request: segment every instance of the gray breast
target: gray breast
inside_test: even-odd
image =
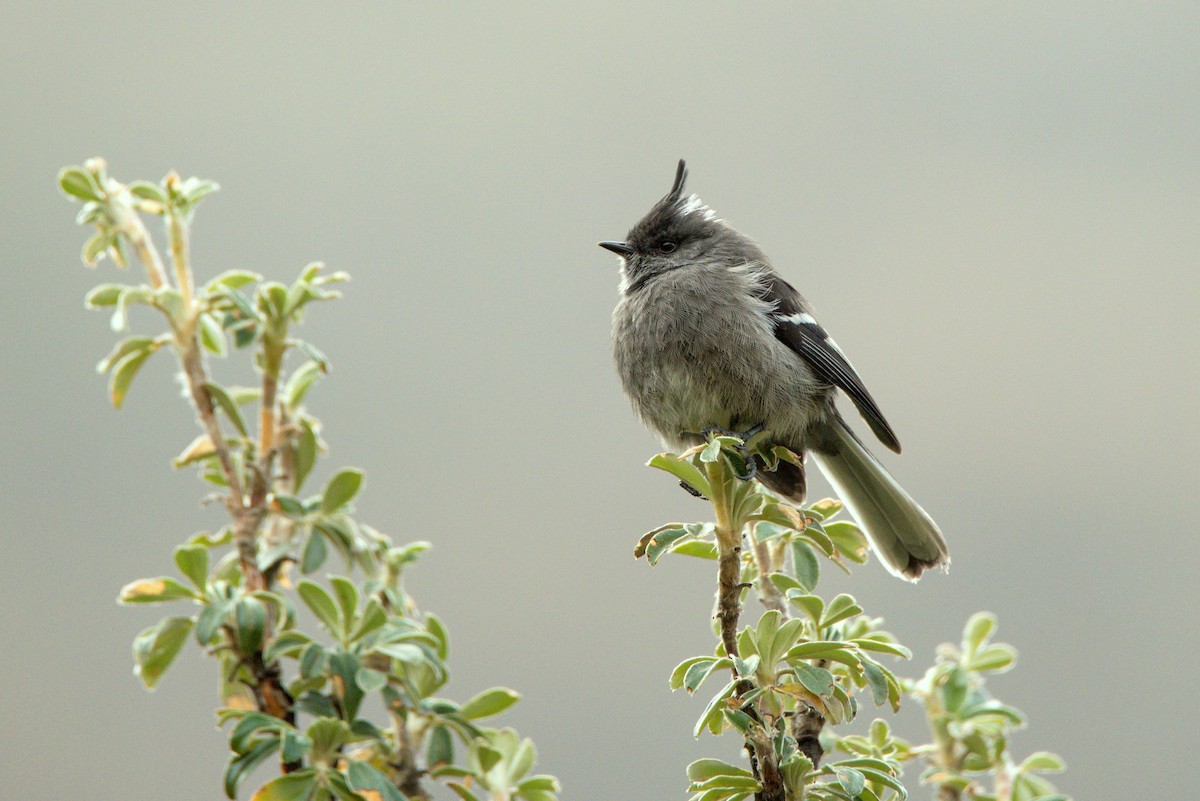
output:
[[[621,300],[614,313],[613,344],[618,373],[638,415],[672,447],[679,448],[690,443],[680,432],[696,432],[713,425],[744,428],[760,423],[798,437],[815,411],[819,385],[806,365],[775,338],[769,317],[770,304],[761,299],[759,280],[763,268],[748,265],[732,268],[716,265],[692,265],[657,277]]]

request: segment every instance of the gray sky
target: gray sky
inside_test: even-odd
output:
[[[57,167],[102,153],[120,178],[158,178],[170,168],[219,180],[225,189],[201,207],[193,251],[202,274],[237,267],[289,278],[314,258],[354,274],[344,302],[315,310],[305,333],[333,359],[335,373],[310,396],[333,449],[328,463],[367,469],[361,516],[401,540],[434,540],[410,586],[452,628],[453,697],[505,683],[526,695],[508,719],[539,744],[542,768],[562,777],[567,798],[683,798],[685,763],[702,755],[732,755],[734,742],[691,741],[690,729],[703,701],[670,695],[666,678],[677,661],[708,649],[709,565],[669,559],[652,570],[629,555],[643,530],[706,510],[642,464],[658,447],[631,415],[610,364],[608,319],[616,297],[616,260],[593,243],[620,236],[669,186],[676,158],[689,159],[692,186],[718,213],[758,239],[848,352],[906,446],[903,458],[882,457],[948,535],[954,570],[908,587],[874,565],[825,589],[850,589],[916,651],[915,676],[976,608],[993,609],[1022,662],[991,688],[1032,718],[1015,751],[1058,750],[1072,766],[1059,785],[1080,799],[1180,797],[1193,784],[1197,589],[1195,514],[1200,346],[1195,327],[1200,229],[1200,17],[1194,4],[942,4],[857,6],[529,5],[523,11],[400,5],[47,3],[7,10],[0,28],[0,241],[4,241],[3,564],[0,670],[7,797],[217,798],[226,738],[212,728],[214,666],[189,648],[152,696],[130,674],[129,640],[158,615],[112,603],[123,582],[168,571],[173,544],[218,520],[195,504],[204,487],[168,461],[195,434],[164,358],[141,375],[123,412],[113,412],[92,366],[113,341],[105,316],[81,309],[84,291],[115,273],[88,274],[77,261],[83,232],[52,183]]]

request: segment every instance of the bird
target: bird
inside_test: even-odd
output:
[[[680,159],[672,187],[628,233],[624,240],[597,243],[620,258],[619,300],[613,314],[612,345],[617,374],[638,418],[677,452],[703,443],[710,431],[729,433],[773,447],[780,444],[800,457],[798,465],[781,459],[772,470],[760,454],[748,458],[753,477],[772,492],[797,505],[804,503],[807,493],[805,464],[810,453],[862,529],[889,573],[913,582],[929,569],[947,569],[950,561],[947,545],[935,521],[896,481],[847,424],[834,402],[839,390],[847,395],[877,439],[897,454],[901,443],[846,355],[818,321],[809,302],[779,274],[758,244],[722,219],[695,194],[686,194],[687,166]]]

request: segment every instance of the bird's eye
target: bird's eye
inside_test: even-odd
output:
[[[668,240],[669,241],[664,241],[659,244],[658,249],[663,253],[671,253],[677,249],[677,245],[673,242]]]

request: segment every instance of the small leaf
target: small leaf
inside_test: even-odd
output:
[[[986,647],[973,658],[967,662],[966,666],[973,670],[981,672],[1003,672],[1012,668],[1015,664],[1017,656],[1016,650],[1011,646],[1005,643],[996,643]]]
[[[295,409],[300,406],[308,390],[322,372],[317,362],[309,361],[302,365],[291,373],[284,387],[282,397],[285,405],[290,409]]]
[[[324,536],[316,527],[311,527],[307,535],[302,551],[300,569],[303,574],[310,574],[319,568],[325,561],[327,557],[327,549]]]
[[[280,776],[270,781],[251,796],[250,801],[308,801],[317,784],[317,772],[315,768],[308,768],[286,775]]]
[[[824,628],[846,619],[862,613],[863,609],[856,602],[852,596],[843,593],[837,595],[829,604],[821,618],[820,627]]]
[[[359,687],[363,692],[368,694],[376,692],[382,689],[388,682],[388,676],[383,672],[369,668],[364,667],[360,667],[356,673],[355,680]]]
[[[1066,764],[1059,755],[1045,751],[1038,751],[1026,758],[1017,768],[1017,772],[1021,773],[1036,772],[1060,772],[1066,770]]]
[[[85,298],[85,306],[88,308],[98,308],[102,307],[115,306],[119,299],[121,293],[127,288],[125,285],[113,284],[101,284],[92,289]]]
[[[706,497],[711,497],[711,488],[706,476],[689,461],[670,453],[663,453],[655,456],[646,464],[651,467],[662,470],[671,474]]]
[[[117,363],[111,378],[109,388],[110,398],[114,407],[119,409],[122,405],[127,392],[134,378],[147,359],[154,353],[154,349],[145,349],[132,352]]]
[[[233,599],[224,599],[212,603],[204,608],[196,624],[195,633],[197,642],[203,647],[208,647],[211,643],[218,630],[226,621],[233,610],[234,603]]]
[[[79,167],[72,166],[62,169],[58,176],[58,183],[61,190],[69,197],[86,201],[104,201],[104,196],[96,179],[86,171]]]
[[[430,731],[427,752],[427,765],[431,769],[444,764],[452,764],[454,757],[454,748],[450,730],[444,726],[436,726]]]
[[[316,434],[311,424],[307,419],[301,422],[301,427],[295,447],[295,486],[297,491],[301,488],[315,463],[318,447]]]
[[[131,194],[140,199],[151,201],[166,205],[167,201],[166,195],[158,185],[144,181],[134,181],[128,187]]]
[[[243,437],[248,436],[248,430],[237,405],[224,388],[214,382],[203,384],[214,404],[221,409],[229,420]]]
[[[662,555],[669,550],[671,546],[693,535],[685,528],[672,528],[652,534],[645,551],[646,558],[650,565],[656,565]]]
[[[824,668],[819,668],[802,661],[789,664],[795,672],[798,680],[809,691],[817,695],[827,695],[831,692],[834,681],[832,674]]]
[[[317,584],[308,580],[302,580],[297,587],[297,591],[305,603],[332,634],[339,637],[344,633],[343,624],[338,607],[334,600],[324,588]]]
[[[854,798],[864,791],[865,785],[865,779],[863,774],[854,768],[842,767],[835,764],[832,768],[836,775],[842,787],[851,798]]]
[[[189,579],[198,589],[203,590],[207,583],[209,556],[208,548],[202,545],[179,545],[174,552],[174,560],[182,575]]]
[[[329,480],[324,489],[321,502],[321,511],[325,514],[330,514],[337,511],[351,501],[360,490],[363,479],[363,474],[360,470],[346,468],[340,471]]]
[[[242,270],[228,270],[220,274],[205,284],[203,290],[206,295],[221,289],[233,290],[262,280],[262,276],[253,272]]]
[[[807,592],[811,592],[817,585],[819,577],[819,565],[816,556],[806,543],[795,541],[791,543],[796,578]]]
[[[363,761],[350,759],[346,772],[350,787],[357,791],[373,791],[379,794],[384,801],[406,801],[406,799],[383,773]]]
[[[715,758],[703,758],[695,761],[687,766],[686,772],[689,780],[695,783],[701,783],[719,775],[746,777],[752,776],[750,771]]]
[[[963,651],[969,659],[975,655],[989,638],[996,628],[997,620],[994,614],[982,611],[973,614],[964,627],[962,644]]]
[[[134,641],[133,650],[135,661],[135,674],[139,676],[148,689],[154,688],[180,650],[193,626],[192,617],[172,616],[163,619],[157,624],[142,631]]]
[[[867,682],[871,690],[874,701],[877,706],[881,705],[888,699],[888,684],[885,672],[876,662],[864,657],[860,662]]]
[[[231,759],[227,767],[224,779],[224,787],[227,797],[231,799],[235,799],[238,786],[244,777],[279,748],[279,737],[271,737],[263,740],[252,749]]]
[[[511,689],[495,687],[478,694],[463,705],[460,711],[461,716],[469,720],[476,720],[494,716],[502,712],[514,704],[520,699],[520,695]]]
[[[160,577],[152,579],[144,579],[129,583],[122,588],[118,599],[121,604],[153,604],[184,599],[197,599],[197,594],[193,590],[175,579],[168,577]]]
[[[261,601],[253,597],[243,597],[235,603],[235,617],[239,650],[245,654],[251,654],[261,650],[266,621],[266,608]]]
[[[224,330],[219,322],[210,314],[201,314],[199,319],[200,325],[199,338],[203,347],[207,350],[222,358],[227,354],[227,348]]]

